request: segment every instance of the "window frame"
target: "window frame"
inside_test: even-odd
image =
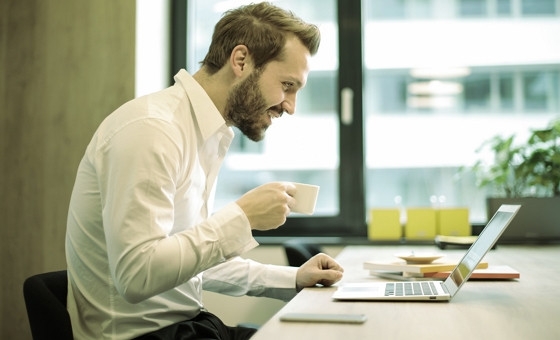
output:
[[[356,0],[337,1],[337,12],[339,44],[338,48],[339,54],[338,84],[337,101],[340,141],[338,153],[340,161],[338,170],[339,214],[332,216],[288,217],[287,222],[280,228],[264,232],[260,231],[253,231],[255,236],[274,237],[365,237],[367,233],[366,223],[364,161],[363,128],[362,79],[363,64],[362,57],[362,23],[361,0]],[[172,79],[176,71],[187,67],[187,28],[188,8],[186,0],[173,0],[171,6],[171,67],[170,74]],[[353,92],[352,110],[353,115],[351,124],[343,124],[340,118],[340,95],[343,88],[350,88]]]

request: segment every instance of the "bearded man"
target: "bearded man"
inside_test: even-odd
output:
[[[97,129],[80,163],[70,203],[66,237],[66,251],[69,287],[67,306],[75,339],[248,339],[256,330],[248,328],[227,326],[204,308],[201,296],[202,289],[237,296],[241,295],[262,296],[288,300],[303,288],[320,284],[329,286],[342,278],[342,268],[326,254],[318,254],[299,268],[261,264],[238,256],[258,245],[250,231],[275,229],[283,225],[295,202],[296,187],[291,183],[267,183],[248,192],[211,215],[215,183],[221,165],[234,136],[232,125],[255,142],[263,139],[267,128],[284,113],[295,114],[297,92],[305,86],[309,69],[309,59],[318,49],[320,38],[318,27],[304,22],[289,12],[267,3],[259,3],[228,11],[216,25],[211,44],[200,70],[192,76],[182,69],[176,74],[174,85],[159,92],[131,100],[109,115]]]

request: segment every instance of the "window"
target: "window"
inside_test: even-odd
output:
[[[433,20],[380,20],[372,7],[379,6],[379,1],[362,1],[364,20],[364,114],[366,173],[366,207],[425,206],[439,205],[450,206],[465,206],[470,208],[470,218],[473,223],[483,223],[486,219],[485,198],[487,193],[475,187],[475,178],[467,174],[458,177],[459,169],[474,163],[477,147],[496,134],[525,133],[529,127],[544,127],[560,110],[558,103],[558,71],[560,67],[560,49],[552,53],[556,56],[543,63],[539,55],[550,54],[548,39],[556,40],[551,29],[560,29],[559,18],[521,21],[513,18],[514,13],[520,13],[520,3],[489,0],[462,0],[443,2],[430,1],[426,4],[432,7]],[[493,16],[506,14],[509,10],[512,19],[493,20]],[[548,11],[543,17],[555,14]],[[503,50],[503,43],[511,47]]]
[[[484,0],[461,0],[459,8],[460,16],[467,17],[476,17],[485,16],[487,12],[486,1]]]
[[[549,86],[549,81],[551,74],[543,72],[528,72],[523,74],[523,94],[525,106],[524,107],[526,111],[545,110],[547,107],[547,94]]]
[[[514,78],[512,72],[506,72],[498,75],[497,80],[498,78],[499,90],[496,110],[500,112],[514,112],[514,99],[513,101],[514,93]]]
[[[522,11],[523,15],[530,16],[534,15],[543,16],[555,15],[557,10],[556,7],[556,0],[522,0]]]
[[[463,101],[465,111],[475,111],[488,110],[490,107],[490,97],[491,93],[490,74],[486,73],[481,74],[474,74],[466,77],[463,83],[464,84],[463,89],[464,96]]]
[[[311,216],[292,214],[285,226],[266,235],[299,234],[356,235],[364,233],[363,198],[355,194],[356,190],[343,182],[351,181],[351,185],[360,185],[355,179],[364,177],[351,169],[358,166],[351,158],[361,159],[360,148],[351,152],[339,153],[341,143],[355,135],[340,129],[338,109],[339,77],[337,3],[333,0],[311,1],[283,0],[274,2],[278,6],[289,9],[305,20],[317,24],[325,37],[322,41],[318,54],[312,58],[312,71],[308,78],[307,86],[299,92],[296,112],[294,116],[285,115],[270,127],[264,140],[257,143],[250,141],[237,130],[235,139],[222,168],[217,185],[215,207],[218,208],[236,199],[249,190],[261,184],[272,181],[293,181],[320,185],[320,192],[315,214]],[[179,38],[179,44],[184,44],[183,55],[175,56],[177,68],[184,67],[194,74],[207,51],[214,25],[225,10],[250,2],[194,0],[190,1],[176,1],[174,12],[179,14],[174,23],[183,23],[183,27],[175,31],[183,33],[183,38]]]
[[[507,16],[511,15],[511,8],[512,8],[510,0],[498,0],[496,4],[497,8],[497,14],[500,16]]]
[[[216,207],[226,204],[259,184],[279,179],[321,185],[316,214],[312,216],[291,216],[284,227],[262,234],[268,236],[365,236],[368,209],[375,207],[448,205],[469,207],[471,223],[486,222],[485,192],[476,188],[474,176],[468,173],[458,178],[458,170],[475,162],[477,146],[496,134],[524,133],[529,127],[541,127],[560,112],[560,46],[556,32],[560,32],[560,21],[554,1],[534,1],[482,0],[457,0],[447,1],[425,0],[343,0],[279,0],[274,3],[291,10],[304,19],[316,23],[322,31],[323,39],[319,53],[313,60],[307,86],[299,95],[296,115],[278,120],[271,126],[264,141],[255,144],[238,134],[222,169],[217,188]],[[240,5],[244,1],[174,0],[174,71],[183,66],[193,73],[206,52],[214,25],[224,10]],[[340,93],[351,93],[351,121],[341,119],[340,107],[345,100]],[[528,14],[540,20],[523,19]]]

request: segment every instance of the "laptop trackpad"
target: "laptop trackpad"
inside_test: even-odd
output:
[[[357,298],[369,298],[381,296],[385,296],[385,283],[373,282],[368,283],[353,283],[347,284],[338,288],[333,297],[336,298],[344,298],[348,299]]]

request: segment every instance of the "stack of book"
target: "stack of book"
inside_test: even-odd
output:
[[[432,280],[437,279],[441,280],[447,278],[450,273],[457,265],[457,263],[440,261],[428,263],[408,263],[405,261],[366,261],[363,265],[364,269],[369,270],[371,275],[392,279],[407,280]],[[515,279],[520,278],[520,273],[507,265],[491,265],[483,261],[478,266],[469,279]]]

